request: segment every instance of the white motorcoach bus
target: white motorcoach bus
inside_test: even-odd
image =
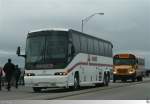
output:
[[[28,86],[32,87],[35,92],[40,91],[44,88],[59,87],[72,88],[77,89],[82,86],[98,86],[102,84],[107,86],[109,82],[110,78],[110,73],[112,70],[113,61],[112,54],[112,50],[113,46],[111,42],[98,38],[89,35],[70,29],[51,29],[47,30],[41,30],[29,32],[27,37],[25,55],[20,55],[20,48],[19,46],[17,52],[18,56],[24,56],[25,58],[25,85]]]

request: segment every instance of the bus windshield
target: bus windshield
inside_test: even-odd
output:
[[[64,68],[66,64],[67,52],[67,37],[66,32],[50,31],[46,31],[48,32],[40,32],[30,33],[30,34],[27,39],[26,50],[26,65],[27,69],[40,69],[49,68],[53,69],[60,68]]]
[[[114,59],[114,65],[134,65],[136,61],[134,60],[136,59],[132,59],[126,58],[128,59],[124,58],[119,58],[117,59],[118,58]]]

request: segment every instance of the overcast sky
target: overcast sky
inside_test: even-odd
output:
[[[6,55],[7,57],[10,53],[11,56],[15,54],[16,48],[20,44],[24,49],[25,47],[26,36],[29,31],[44,28],[71,28],[76,30],[81,31],[81,20],[89,16],[94,13],[103,12],[105,15],[96,15],[84,24],[84,32],[104,39],[109,40],[113,43],[114,47],[114,53],[132,51],[139,53],[146,57],[147,66],[150,59],[150,0],[0,0],[0,11],[1,15],[0,18],[0,56]]]

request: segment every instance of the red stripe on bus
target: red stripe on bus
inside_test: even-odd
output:
[[[74,68],[80,65],[84,65],[95,66],[103,66],[112,67],[114,65],[106,64],[101,64],[93,63],[89,63],[89,64],[85,62],[81,62],[79,63],[78,63],[71,67],[68,71],[68,73],[72,71],[73,69],[74,71]]]

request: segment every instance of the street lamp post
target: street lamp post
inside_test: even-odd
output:
[[[85,22],[89,21],[92,17],[98,14],[100,15],[104,15],[104,13],[95,13],[83,19],[82,20],[82,25],[81,23],[82,27],[81,25],[82,30],[81,28],[82,32],[83,32],[83,27]]]

